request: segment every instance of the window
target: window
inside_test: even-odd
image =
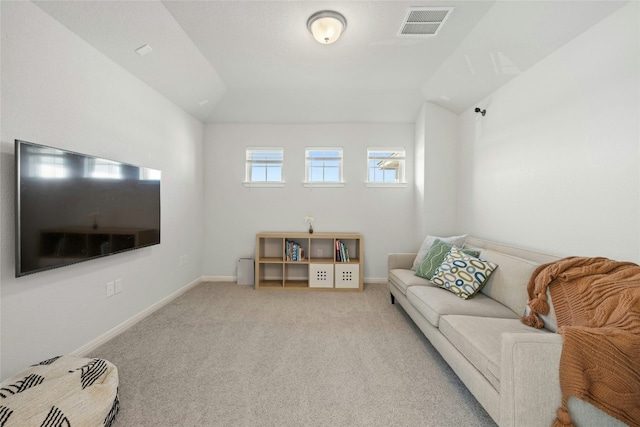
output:
[[[305,185],[312,186],[318,184],[328,186],[342,186],[343,182],[343,152],[342,148],[334,148],[325,147],[321,148],[307,148],[305,151]]]
[[[116,162],[104,159],[94,158],[96,159],[86,159],[85,164],[85,176],[93,178],[108,179],[123,179],[121,164]]]
[[[406,183],[405,178],[405,153],[404,149],[369,148],[367,151],[367,183],[377,185],[385,185],[402,184]]]
[[[46,149],[44,148],[36,150],[29,150],[32,152],[42,153],[38,155],[29,155],[28,176],[32,177],[49,178],[68,178],[70,174],[69,168],[67,167],[65,155],[62,151],[54,149]]]
[[[283,148],[247,148],[246,153],[246,176],[245,185],[249,186],[253,185],[257,186],[261,185],[270,186],[283,184]]]

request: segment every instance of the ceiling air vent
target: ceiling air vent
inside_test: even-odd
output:
[[[404,37],[424,37],[435,36],[440,30],[454,8],[452,7],[411,7],[408,11],[400,31],[399,36]]]

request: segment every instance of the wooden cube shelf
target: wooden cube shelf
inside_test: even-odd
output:
[[[256,252],[255,289],[310,290],[363,291],[363,237],[357,233],[277,233],[265,232],[256,234]]]

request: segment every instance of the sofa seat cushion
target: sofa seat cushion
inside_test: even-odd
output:
[[[423,278],[416,276],[414,271],[407,269],[392,269],[389,273],[389,281],[397,287],[402,293],[406,295],[408,287],[413,286],[436,286],[433,283]]]
[[[500,390],[501,356],[501,337],[503,333],[550,333],[532,328],[521,323],[519,319],[492,318],[461,315],[445,315],[440,318],[439,330],[487,379],[498,392]]]
[[[483,294],[479,293],[472,299],[468,300],[464,300],[447,290],[432,286],[412,286],[407,289],[406,294],[408,300],[433,326],[438,327],[441,316],[450,314],[517,319],[518,317],[515,313],[505,306],[490,298]]]

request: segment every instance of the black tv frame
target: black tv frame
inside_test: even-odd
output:
[[[35,143],[15,138],[15,273],[15,277],[20,277],[105,257],[161,244],[161,170],[144,167],[60,148]],[[130,172],[143,170],[152,171],[158,175],[158,179],[149,181],[157,181],[157,229],[148,229],[132,227],[123,227],[99,228],[96,221],[92,226],[88,224],[79,233],[87,234],[87,243],[92,239],[98,241],[106,235],[111,236],[105,252],[104,241],[100,247],[100,253],[91,253],[90,244],[86,243],[85,249],[87,253],[81,257],[61,257],[61,262],[41,267],[23,270],[22,247],[24,243],[22,233],[22,199],[21,188],[23,179],[21,162],[22,156],[21,150],[23,146],[33,147],[37,149],[54,150],[64,155],[75,157],[79,160],[89,159],[109,162],[122,167]],[[132,232],[134,241],[139,239],[139,244],[130,246]],[[80,227],[60,227],[68,230],[72,228],[80,229]],[[145,182],[145,179],[129,180],[130,181]],[[68,233],[65,235],[72,235],[78,231],[74,230]],[[42,238],[38,245],[42,245]],[[151,231],[155,232],[152,238]],[[140,237],[143,232],[144,238]]]

